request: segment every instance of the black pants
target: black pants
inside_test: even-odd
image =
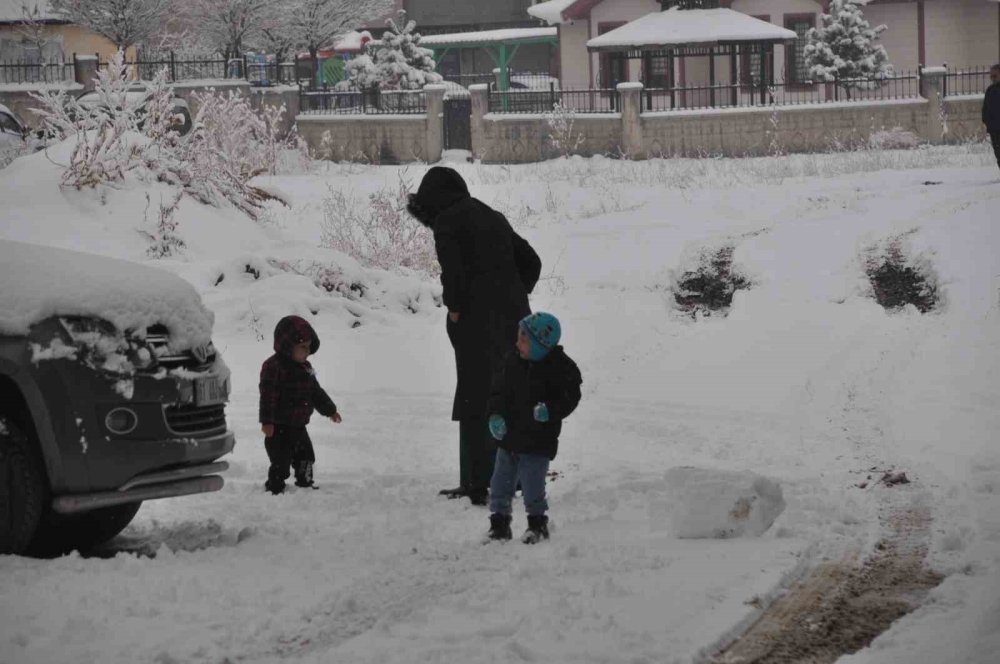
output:
[[[313,465],[315,461],[314,449],[306,428],[276,425],[274,435],[265,439],[265,447],[270,463],[266,488],[273,493],[279,493],[285,488],[285,483],[294,468],[297,486],[311,486],[313,482]]]
[[[476,491],[486,491],[489,487],[492,476],[496,454],[496,444],[489,432],[486,418],[462,419],[459,423],[460,443],[460,485],[464,488]]]
[[[997,160],[998,166],[1000,166],[1000,132],[999,132],[989,134],[991,140],[995,155]]]

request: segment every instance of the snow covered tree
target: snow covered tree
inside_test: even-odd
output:
[[[392,0],[294,0],[283,8],[290,17],[289,28],[293,34],[297,36],[298,46],[308,50],[312,61],[314,81],[318,70],[318,51],[330,45],[339,37],[353,30],[361,27],[371,20],[390,10],[392,6]]]
[[[38,53],[42,53],[50,40],[48,29],[42,11],[37,2],[32,5],[22,4],[21,8],[22,18],[17,25],[16,31],[22,42],[34,48]]]
[[[290,52],[298,45],[299,39],[294,30],[294,23],[286,8],[276,3],[271,3],[263,16],[258,30],[254,32],[250,40],[251,47],[265,53],[274,54],[279,64],[286,60]]]
[[[415,31],[416,21],[406,21],[405,11],[399,11],[399,23],[390,18],[386,21],[388,29],[377,44],[366,48],[366,54],[352,60],[347,66],[349,86],[356,89],[406,90],[421,89],[425,84],[441,82],[442,76],[434,71],[435,65],[432,51],[418,45],[422,36]]]
[[[67,21],[83,26],[111,41],[120,51],[143,43],[158,35],[169,12],[169,4],[163,0],[51,0],[51,6],[54,12]]]
[[[255,32],[261,29],[267,14],[274,3],[269,0],[190,0],[185,6],[193,25],[205,42],[209,43],[222,54],[225,59],[239,57],[244,49],[244,40],[253,39]]]
[[[862,8],[869,0],[832,0],[829,14],[822,15],[822,27],[811,29],[807,34],[808,42],[804,49],[805,61],[813,80],[829,82],[837,81],[849,91],[853,89],[878,87],[877,80],[891,74],[893,70],[884,47],[875,43],[886,29],[884,24],[873,29],[863,14]]]

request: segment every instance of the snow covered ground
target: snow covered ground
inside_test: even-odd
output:
[[[145,257],[158,200],[171,200],[167,186],[131,182],[97,192],[59,189],[59,168],[40,152],[0,170],[0,238],[71,248],[163,266],[193,283],[215,315],[214,339],[233,373],[234,392],[228,414],[239,441],[219,493],[146,503],[121,540],[157,554],[41,560],[0,556],[0,662],[360,662],[701,662],[812,567],[850,552],[870,553],[894,511],[929,509],[928,561],[946,577],[921,606],[860,652],[842,659],[853,664],[909,662],[988,664],[1000,649],[1000,238],[1000,178],[984,146],[734,160],[659,160],[636,163],[593,158],[508,167],[451,162],[467,179],[474,195],[503,211],[543,257],[543,278],[531,303],[562,318],[565,348],[584,371],[584,400],[566,424],[550,492],[553,538],[543,545],[481,545],[487,512],[435,494],[457,480],[457,426],[449,421],[454,365],[433,280],[366,269],[340,253],[318,248],[327,187],[364,194],[394,186],[401,175],[415,187],[426,168],[317,165],[310,173],[262,179],[262,186],[285,193],[292,207],[275,204],[261,222],[183,199],[177,217],[185,251],[157,262]],[[345,418],[339,427],[317,417],[312,427],[320,489],[271,497],[262,490],[267,463],[256,419],[257,377],[276,320],[289,313],[307,316],[324,341],[312,364]],[[705,493],[676,491],[667,472],[679,466],[757,473],[781,485],[785,509],[761,537],[680,539],[674,518]],[[892,238],[935,275],[943,298],[939,311],[887,313],[873,301],[862,263],[867,252]],[[738,292],[728,315],[693,320],[674,307],[669,286],[704,250],[726,247],[754,288]],[[906,472],[912,483],[888,487],[865,479],[890,469]],[[334,276],[351,297],[316,286],[320,275]],[[525,525],[518,505],[515,529]]]

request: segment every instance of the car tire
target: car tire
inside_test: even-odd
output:
[[[77,514],[63,515],[49,511],[43,519],[36,537],[28,551],[34,555],[45,557],[62,555],[74,550],[86,551],[115,537],[130,523],[140,508],[142,500],[88,511]]]
[[[0,493],[0,554],[21,554],[27,551],[36,534],[44,512],[47,494],[47,485],[36,450],[28,436],[10,419],[0,416]]]

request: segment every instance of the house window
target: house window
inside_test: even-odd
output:
[[[740,82],[744,85],[758,86],[773,83],[773,53],[766,53],[761,49],[759,52],[742,53],[740,71]],[[752,17],[770,23],[770,15],[756,15]],[[758,48],[763,49],[763,45]]]
[[[815,26],[815,14],[806,14],[802,15],[785,15],[785,27],[795,32],[798,37],[793,45],[786,46],[785,83],[808,83],[811,79],[804,55],[804,50],[807,43],[806,36],[809,30]]]
[[[646,59],[643,79],[645,87],[650,88],[668,88],[672,87],[672,59],[666,56],[653,56]]]
[[[599,61],[599,72],[600,88],[614,88],[617,84],[628,80],[628,61],[619,54],[601,53]],[[626,24],[624,22],[601,22],[598,26],[598,34],[604,34]]]

